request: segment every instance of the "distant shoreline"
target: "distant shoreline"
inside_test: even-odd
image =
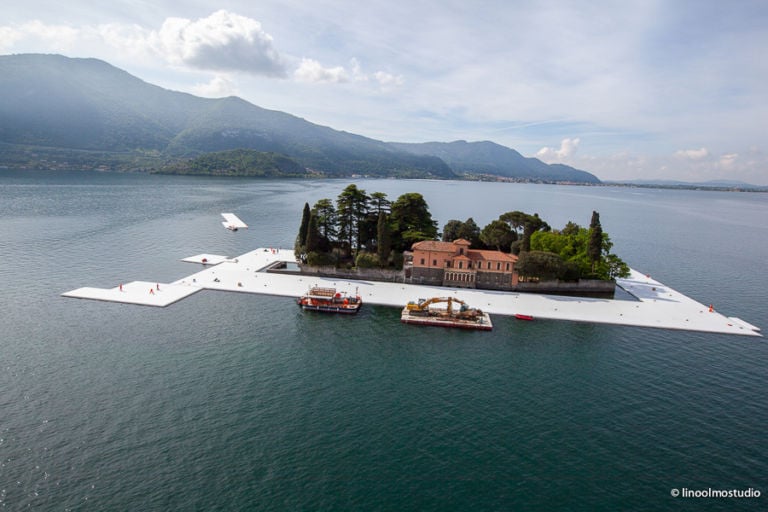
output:
[[[414,180],[424,179],[446,181],[480,181],[524,184],[574,186],[587,187],[608,187],[669,190],[686,190],[710,192],[743,192],[768,193],[768,186],[737,185],[727,186],[723,185],[687,184],[660,184],[605,181],[600,183],[593,183],[562,181],[536,180],[521,178],[514,178],[491,175],[465,175],[450,179],[442,178],[407,178],[370,176],[362,174],[354,174],[338,176],[312,174],[304,176],[287,175],[283,176],[278,175],[266,176],[216,173],[180,174],[152,170],[146,168],[120,169],[110,168],[105,165],[87,168],[75,165],[62,164],[54,165],[9,165],[3,162],[0,166],[0,171],[30,171],[67,172],[93,172],[123,174],[129,173],[144,174],[153,174],[169,176],[182,176],[204,178],[208,177],[219,178],[246,178],[272,180],[277,179],[303,180],[334,179],[381,179]]]

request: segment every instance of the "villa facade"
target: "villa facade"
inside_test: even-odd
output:
[[[464,239],[459,239],[452,242],[432,241],[421,241],[412,245],[412,255],[411,282],[425,284],[466,288],[506,290],[518,285],[518,275],[515,269],[517,256],[499,251],[470,249],[470,242]]]

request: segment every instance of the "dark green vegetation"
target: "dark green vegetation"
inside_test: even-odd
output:
[[[199,175],[267,177],[302,177],[307,176],[307,170],[291,158],[274,153],[261,152],[250,150],[239,149],[212,153],[208,153],[192,159],[180,161],[163,167],[156,172],[164,174]]]
[[[562,230],[544,230],[536,232],[531,235],[531,250],[529,257],[537,253],[547,255],[557,255],[560,259],[560,265],[553,267],[555,273],[560,279],[587,278],[608,280],[629,275],[629,267],[616,255],[610,252],[613,245],[608,234],[603,231],[600,222],[598,212],[593,212],[590,228],[584,228],[570,221]],[[539,264],[542,258],[537,256],[533,261],[525,261],[522,257],[518,263],[534,265]],[[526,266],[523,270],[517,269],[522,275],[526,275]]]
[[[471,242],[471,249],[493,249],[518,255],[519,259],[515,267],[523,280],[546,280],[555,279],[567,281],[582,279],[610,280],[619,277],[627,277],[630,268],[617,256],[610,252],[613,245],[607,233],[603,232],[597,211],[593,213],[589,229],[583,228],[571,221],[561,230],[554,230],[536,214],[531,215],[520,211],[507,212],[480,229],[471,217],[465,221],[451,220],[444,226],[442,239],[447,242],[462,238]]]
[[[438,239],[437,222],[432,219],[428,206],[422,195],[417,193],[405,193],[391,203],[382,192],[369,195],[352,183],[340,193],[335,202],[329,198],[319,199],[312,208],[305,202],[300,226],[294,248],[296,257],[314,266],[324,265],[393,268],[402,267],[402,252],[410,250],[414,242]],[[607,233],[603,232],[598,212],[594,212],[588,230],[570,221],[561,231],[553,230],[537,213],[529,214],[519,211],[511,211],[503,214],[481,229],[471,217],[465,221],[449,220],[443,228],[442,240],[449,242],[459,239],[469,240],[472,249],[493,249],[518,255],[516,269],[523,280],[552,280],[575,281],[581,279],[611,280],[629,275],[629,267],[617,256],[610,252],[613,245]]]
[[[525,181],[557,181],[595,183],[599,180],[590,174],[561,166],[549,166],[535,159],[525,158],[513,150],[489,142],[413,145],[388,143],[317,125],[286,113],[261,108],[236,97],[207,99],[154,86],[97,59],[72,59],[56,55],[0,55],[0,165],[8,167],[58,169],[92,169],[193,174],[342,177],[357,175],[380,177],[459,179],[468,173],[488,174]],[[248,150],[252,153],[228,153],[235,150]],[[219,153],[205,158],[197,158],[209,153]]]
[[[437,222],[432,220],[426,201],[419,193],[405,193],[393,202],[389,201],[384,193],[376,192],[370,195],[351,183],[343,190],[334,203],[331,199],[324,198],[316,202],[312,208],[305,204],[300,227],[295,244],[296,257],[312,265],[340,265],[364,267],[402,268],[402,251],[409,250],[414,242],[437,238]]]

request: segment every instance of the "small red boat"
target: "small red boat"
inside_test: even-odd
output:
[[[532,315],[520,314],[515,314],[514,317],[519,320],[531,321],[534,319]]]

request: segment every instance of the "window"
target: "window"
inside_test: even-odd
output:
[[[420,263],[422,265],[426,264],[425,263],[425,259],[423,258],[421,258]]]
[[[501,268],[501,263],[499,262],[497,262],[496,270],[500,270]]]
[[[489,260],[487,263],[487,269],[490,270],[491,268],[491,263]]]
[[[506,271],[509,271],[510,269],[510,264],[508,263],[506,263]]]
[[[432,265],[432,266],[436,267],[437,265],[437,260],[433,260]]]
[[[459,251],[459,255],[463,255],[464,253],[464,248],[460,248]]]
[[[463,268],[463,262],[460,261],[458,265],[458,268],[461,269]]]
[[[451,268],[451,261],[446,261],[446,266],[447,268]]]

